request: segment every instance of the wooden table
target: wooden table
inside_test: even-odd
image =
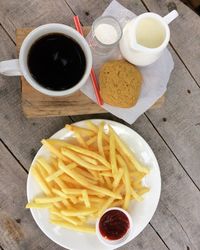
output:
[[[151,222],[139,236],[121,249],[143,249],[151,250],[172,249],[179,250],[200,249],[200,197],[199,193],[200,183],[200,50],[200,18],[195,13],[178,0],[123,0],[118,1],[138,15],[148,10],[164,15],[174,8],[178,10],[180,16],[171,26],[171,43],[169,47],[175,63],[175,68],[170,79],[166,96],[166,101],[162,108],[148,111],[137,120],[131,127],[145,138],[154,151],[159,163],[162,177],[162,192],[158,208]],[[1,111],[0,150],[0,250],[27,250],[40,249],[57,250],[62,248],[50,241],[40,230],[36,225],[29,211],[24,209],[26,202],[26,180],[31,161],[39,148],[41,139],[48,137],[68,123],[88,118],[105,118],[120,121],[115,117],[109,114],[52,118],[28,119],[24,117],[21,108],[20,83],[17,77],[8,77],[0,76],[0,107]],[[15,38],[15,30],[19,27],[32,27],[51,22],[55,22],[73,25],[73,15],[78,14],[83,25],[90,25],[103,11],[111,0],[56,0],[0,0],[0,61],[16,57]]]

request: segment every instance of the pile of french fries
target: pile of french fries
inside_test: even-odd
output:
[[[149,173],[149,169],[143,166],[136,158],[133,153],[119,137],[111,126],[102,122],[97,126],[91,121],[86,121],[87,129],[73,125],[66,125],[65,128],[73,132],[74,141],[53,139],[43,139],[42,143],[52,155],[47,159],[41,156],[37,158],[31,169],[31,173],[39,184],[44,194],[42,197],[36,197],[26,205],[26,208],[48,208],[50,213],[50,222],[73,230],[84,232],[95,232],[95,227],[91,222],[102,215],[105,210],[110,207],[121,207],[127,210],[131,200],[141,201],[143,199],[142,195],[150,190],[143,186],[141,181],[144,176]],[[105,125],[109,130],[105,133]]]

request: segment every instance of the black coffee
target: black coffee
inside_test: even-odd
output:
[[[35,42],[30,49],[28,56],[28,67],[30,72],[32,76],[39,84],[48,89],[54,90],[56,91],[69,89],[78,83],[82,77],[85,71],[86,65],[86,61],[84,53],[82,49],[78,43],[71,38],[59,33],[53,33],[42,37]]]

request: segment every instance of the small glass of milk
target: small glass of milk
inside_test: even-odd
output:
[[[102,55],[103,55],[107,54],[113,50],[119,42],[122,36],[122,29],[119,23],[114,17],[110,16],[103,16],[98,18],[97,18],[92,25],[92,27],[91,32],[90,32],[88,41],[92,50],[96,53]]]

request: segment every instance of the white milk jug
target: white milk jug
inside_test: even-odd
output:
[[[151,12],[142,14],[133,19],[124,26],[122,39],[120,41],[120,50],[124,58],[129,61],[129,62],[138,66],[146,66],[151,64],[157,60],[161,55],[163,51],[169,43],[170,37],[170,32],[168,24],[172,21],[178,16],[178,11],[174,10],[168,14],[164,18],[159,15]]]

